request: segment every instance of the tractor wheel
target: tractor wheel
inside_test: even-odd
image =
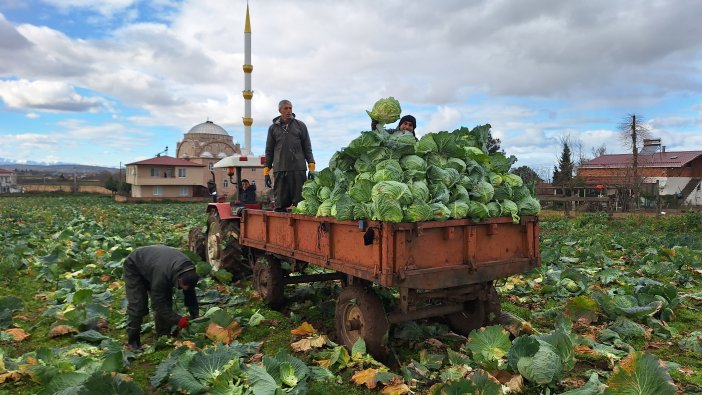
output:
[[[234,274],[235,278],[242,278],[246,277],[248,265],[243,262],[242,251],[242,247],[239,243],[239,223],[235,220],[220,220],[216,211],[212,211],[208,220],[208,225],[206,249],[206,254],[207,262],[212,266],[213,270],[227,270]]]
[[[344,287],[337,300],[335,315],[335,323],[338,340],[350,350],[359,338],[363,338],[368,352],[379,360],[386,359],[389,350],[387,346],[389,326],[384,308],[381,300],[371,288],[355,285]]]
[[[253,279],[255,288],[267,304],[272,308],[276,309],[283,305],[284,299],[284,292],[283,274],[280,262],[277,258],[267,255],[262,255],[257,258],[253,269]]]
[[[448,322],[454,331],[459,334],[464,336],[468,336],[472,330],[475,330],[487,325],[497,322],[501,312],[499,296],[494,286],[490,285],[487,293],[487,299],[483,300],[477,299],[468,301],[464,303],[464,310],[460,312],[447,315]]]
[[[190,229],[188,241],[189,246],[189,250],[198,256],[205,261],[207,260],[207,254],[206,243],[207,237],[202,231],[200,227],[194,227]]]

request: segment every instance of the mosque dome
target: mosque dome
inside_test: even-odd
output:
[[[229,136],[225,129],[209,120],[205,122],[197,125],[196,125],[189,130],[186,134],[208,134]]]

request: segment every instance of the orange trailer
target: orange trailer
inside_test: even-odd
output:
[[[530,270],[540,265],[538,217],[525,215],[517,225],[508,217],[493,218],[477,223],[467,219],[410,223],[387,223],[375,221],[339,221],[329,217],[318,217],[229,206],[229,204],[209,204],[210,217],[207,238],[207,259],[235,272],[241,272],[236,263],[252,268],[255,287],[272,307],[281,306],[284,284],[331,280],[341,280],[344,286],[337,301],[335,317],[338,340],[350,348],[360,336],[364,338],[368,351],[381,357],[386,351],[387,334],[391,324],[430,317],[445,316],[452,328],[462,335],[492,322],[500,315],[500,302],[492,281]],[[398,289],[400,298],[388,313],[381,300],[374,291],[373,285]],[[282,269],[281,261],[290,262],[293,269],[299,271],[308,264],[328,269],[319,274],[304,274],[291,276]]]

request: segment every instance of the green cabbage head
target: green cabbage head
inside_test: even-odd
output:
[[[400,118],[401,110],[400,102],[393,97],[390,97],[378,100],[374,105],[372,110],[367,112],[372,119],[377,120],[381,124],[387,124],[395,122]]]

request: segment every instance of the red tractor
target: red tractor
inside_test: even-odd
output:
[[[251,156],[235,154],[221,160],[215,164],[213,168],[226,168],[231,182],[237,184],[237,200],[228,203],[223,196],[218,196],[214,174],[212,171],[212,178],[207,184],[208,190],[214,201],[207,206],[207,228],[205,234],[200,227],[190,229],[189,244],[190,249],[211,265],[214,270],[227,270],[240,278],[250,274],[252,269],[248,259],[248,252],[239,244],[240,216],[243,209],[262,209],[262,203],[245,203],[238,200],[242,187],[242,169],[255,169],[264,167],[265,157],[261,156]]]

